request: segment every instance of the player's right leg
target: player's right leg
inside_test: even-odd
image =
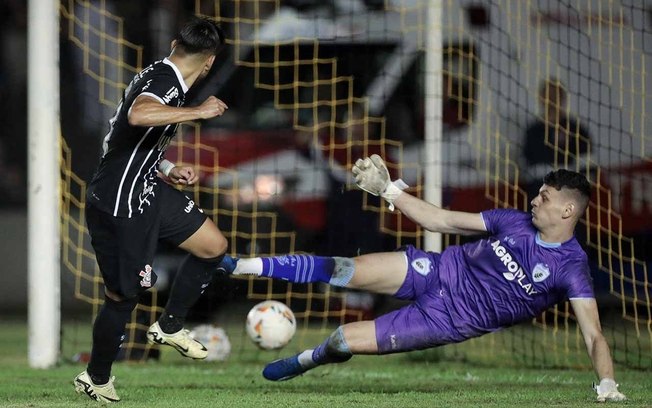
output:
[[[120,399],[116,392],[113,384],[115,377],[109,379],[106,384],[100,385],[96,385],[86,370],[76,376],[73,382],[75,390],[78,394],[85,394],[95,401],[106,403],[118,402]]]
[[[120,400],[112,386],[111,373],[112,365],[118,354],[124,335],[125,327],[138,301],[137,293],[129,297],[125,296],[122,291],[122,271],[120,262],[121,248],[116,219],[110,214],[105,213],[88,204],[86,211],[86,219],[96,257],[105,285],[105,300],[96,317],[93,326],[91,355],[89,363],[85,371],[79,374],[74,380],[75,389],[79,393],[83,392],[91,398],[97,400]]]
[[[156,228],[150,228],[156,213],[147,211],[138,217],[128,218],[119,218],[88,205],[86,209],[86,219],[95,255],[103,278],[105,289],[105,301],[95,319],[93,327],[91,356],[86,370],[78,375],[74,380],[75,390],[97,400],[119,400],[115,392],[111,375],[112,364],[117,357],[125,332],[125,328],[138,301],[140,294],[155,283],[156,276],[151,267],[158,238]]]
[[[398,291],[405,279],[407,271],[407,264],[405,252],[399,251],[363,255],[354,258],[332,257],[324,257],[308,255],[287,255],[265,258],[239,259],[232,274],[239,275],[253,274],[264,277],[287,280],[296,283],[323,282],[336,286],[354,289],[359,289],[377,293],[393,295]],[[231,261],[228,257],[225,261]]]
[[[137,304],[137,298],[125,299],[107,289],[104,302],[95,319],[93,327],[91,356],[87,368],[74,379],[73,383],[78,394],[84,393],[92,399],[102,402],[116,402],[120,400],[114,388],[111,373],[112,365],[116,358],[123,340],[125,327],[130,318],[132,311]]]

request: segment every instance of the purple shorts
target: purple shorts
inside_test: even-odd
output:
[[[385,354],[430,348],[441,345],[463,341],[464,339],[454,327],[452,320],[448,312],[445,299],[447,295],[442,289],[439,278],[439,264],[440,254],[417,249],[412,246],[408,246],[405,252],[408,265],[407,276],[402,285],[394,296],[399,299],[413,301],[413,303],[375,319],[376,337],[379,354]]]

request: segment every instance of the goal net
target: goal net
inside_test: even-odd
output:
[[[225,116],[200,123],[182,124],[166,158],[197,167],[201,182],[187,190],[229,239],[229,254],[242,257],[300,253],[346,256],[392,250],[408,243],[424,249],[424,231],[377,199],[356,189],[348,172],[355,159],[375,153],[386,158],[393,177],[401,177],[420,198],[436,190],[444,207],[467,212],[509,206],[526,210],[546,171],[563,167],[586,173],[595,192],[576,235],[588,253],[605,332],[616,361],[633,367],[652,368],[652,319],[648,270],[652,208],[651,116],[645,111],[652,91],[647,75],[652,41],[647,11],[641,1],[451,1],[406,0],[304,1],[255,0],[162,2],[156,7],[128,1],[70,0],[61,2],[62,136],[62,220],[64,317],[84,323],[64,325],[64,357],[70,357],[88,334],[88,324],[103,301],[103,290],[84,220],[84,190],[99,156],[101,141],[125,85],[145,65],[168,54],[170,41],[180,24],[193,14],[217,18],[227,34],[228,50],[219,56],[210,77],[188,96],[193,102],[214,94],[230,106]],[[290,347],[310,346],[315,330],[323,335],[342,322],[371,318],[398,305],[392,299],[318,285],[298,285],[251,278],[214,281],[190,317],[196,322],[239,322],[240,333],[247,309],[258,300],[277,299],[291,306],[299,321],[299,332]],[[446,357],[481,360],[492,354],[522,365],[589,366],[584,344],[568,303],[562,303],[523,325],[439,351]],[[133,313],[124,349],[126,359],[143,359],[157,354],[144,341],[144,331],[161,311],[181,254],[170,248],[161,248],[154,267],[162,278]],[[461,236],[443,236],[443,247],[464,242]],[[432,151],[427,129],[440,129],[434,136],[438,151]],[[434,167],[441,176],[434,180],[426,174]]]

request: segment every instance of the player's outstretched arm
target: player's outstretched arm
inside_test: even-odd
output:
[[[200,119],[207,119],[222,115],[228,107],[225,103],[214,96],[208,97],[201,105],[192,107],[175,107],[162,104],[159,100],[147,95],[139,95],[133,103],[129,111],[128,116],[129,124],[133,126],[154,127]]]
[[[390,209],[397,208],[410,219],[429,231],[444,233],[449,233],[469,235],[487,231],[480,214],[446,210],[404,192],[403,189],[407,187],[401,180],[391,181],[387,168],[382,158],[376,155],[362,159],[358,159],[352,169],[357,186],[362,189],[374,195],[381,195],[390,205]]]
[[[584,338],[585,343],[595,371],[600,381],[599,385],[595,387],[598,402],[615,401],[622,401],[626,399],[625,395],[618,391],[618,386],[614,379],[614,374],[613,363],[608,345],[601,331],[601,329],[596,301],[592,298],[584,299],[571,299],[571,304]]]

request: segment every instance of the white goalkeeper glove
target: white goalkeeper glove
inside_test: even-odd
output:
[[[400,179],[391,182],[389,172],[382,158],[375,154],[373,156],[357,160],[352,169],[355,179],[356,185],[361,189],[375,196],[379,195],[388,202],[390,211],[394,210],[394,201],[408,186]]]
[[[612,379],[605,378],[601,380],[599,385],[594,385],[594,390],[598,393],[597,400],[598,402],[617,401],[622,401],[626,400],[626,396],[618,391],[618,384]]]

